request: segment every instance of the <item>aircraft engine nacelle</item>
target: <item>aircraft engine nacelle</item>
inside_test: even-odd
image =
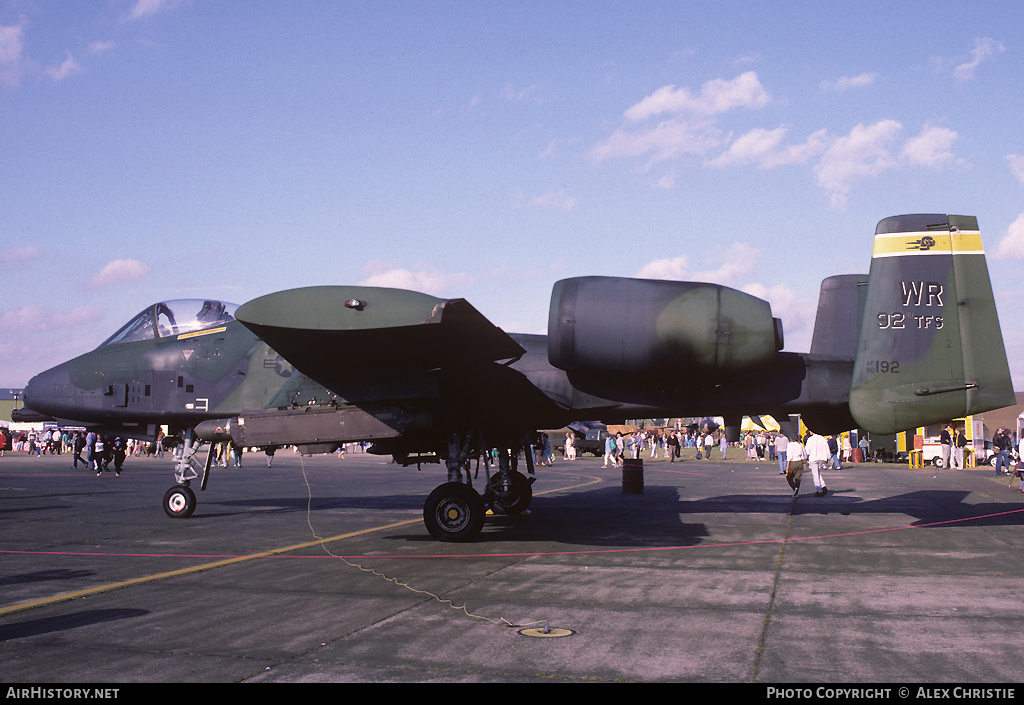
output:
[[[554,285],[549,315],[548,350],[550,364],[568,372],[636,377],[664,374],[678,374],[714,376],[750,370],[773,360],[783,345],[781,320],[773,318],[769,302],[727,287],[705,283],[602,277],[584,277],[561,280]]]

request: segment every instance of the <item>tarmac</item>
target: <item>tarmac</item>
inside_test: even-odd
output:
[[[679,463],[645,457],[642,492],[623,492],[622,471],[589,457],[538,468],[532,506],[525,516],[490,516],[479,541],[463,545],[431,540],[422,522],[422,501],[446,477],[441,465],[403,468],[367,453],[304,457],[280,450],[269,469],[263,454],[245,454],[241,468],[214,468],[192,518],[171,520],[161,509],[161,497],[173,483],[171,458],[129,458],[120,477],[71,468],[70,457],[8,453],[0,462],[0,681],[8,685],[203,683],[628,683],[651,682],[724,683],[799,688],[845,685],[986,684],[998,698],[1012,697],[1022,669],[1024,493],[990,468],[955,470],[863,463],[824,472],[830,494],[817,498],[808,475],[796,499],[775,464],[743,460],[740,450],[727,459],[696,460],[690,450]]]

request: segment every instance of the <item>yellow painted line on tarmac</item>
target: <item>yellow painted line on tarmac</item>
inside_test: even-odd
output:
[[[538,496],[552,493],[578,489],[605,481],[602,478],[578,473],[581,478],[590,478],[590,481],[585,481],[578,484],[565,487],[559,487],[533,493],[533,496]]]
[[[0,608],[0,617],[13,613],[133,586],[237,564],[251,560],[269,557],[350,538],[418,523],[422,518],[417,518],[351,532],[324,539],[318,539],[268,551],[220,560],[187,568],[159,573],[102,585]],[[590,481],[567,487],[555,488],[534,494],[536,495],[575,489],[602,482],[601,478],[585,475],[580,477],[590,477]]]
[[[351,538],[362,535],[417,523],[422,520],[418,518],[352,532],[324,539],[319,539],[273,550],[216,561],[196,566],[144,576],[53,596],[0,608],[0,616],[41,606],[49,605],[132,586],[204,571],[240,563],[255,559],[269,557],[327,543]]]

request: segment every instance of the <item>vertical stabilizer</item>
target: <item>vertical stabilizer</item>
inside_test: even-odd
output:
[[[857,354],[859,339],[860,325],[863,315],[868,276],[862,275],[839,275],[826,278],[821,284],[818,305],[810,350],[811,355],[837,356],[851,358]]]
[[[883,219],[877,226],[850,398],[850,411],[860,427],[875,433],[891,433],[1014,404],[1015,400],[977,220],[973,216],[907,215]]]

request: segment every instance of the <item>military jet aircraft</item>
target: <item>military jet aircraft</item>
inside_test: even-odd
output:
[[[574,422],[666,417],[723,417],[728,437],[737,440],[742,416],[766,414],[784,420],[797,413],[809,428],[824,433],[860,428],[881,435],[1013,404],[1015,400],[977,221],[975,217],[921,214],[886,218],[877,225],[869,274],[833,276],[823,281],[810,353],[783,352],[783,329],[767,302],[728,287],[705,283],[592,276],[558,281],[552,293],[547,335],[515,335],[500,330],[463,299],[442,299],[406,290],[350,286],[320,286],[272,293],[238,307],[214,300],[166,301],[146,308],[96,349],[33,377],[24,392],[25,413],[132,437],[153,440],[161,424],[181,433],[188,443],[162,505],[170,517],[189,517],[197,506],[191,480],[206,488],[211,466],[194,457],[201,444],[230,440],[241,446],[297,445],[303,452],[328,452],[347,442],[362,441],[408,465],[430,458],[446,463],[448,478],[425,499],[424,520],[430,535],[445,541],[471,541],[481,533],[487,507],[503,513],[521,513],[531,503],[534,472],[530,452],[524,452],[525,474],[517,459],[539,429],[560,428]],[[485,458],[485,479],[479,492],[471,482],[470,465]],[[490,467],[488,449],[498,449],[496,468]]]

